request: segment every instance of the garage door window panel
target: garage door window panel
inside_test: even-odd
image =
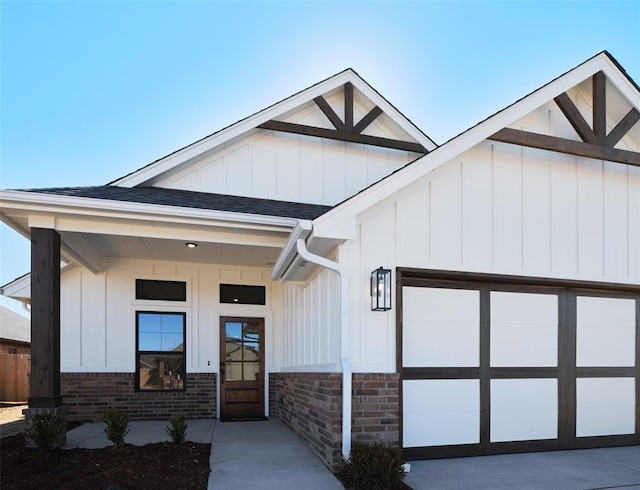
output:
[[[557,367],[558,352],[557,348],[558,334],[558,299],[556,294],[541,294],[506,292],[500,292],[492,291],[491,296],[491,367]]]
[[[403,293],[403,367],[479,367],[479,292],[473,290],[405,287]]]
[[[590,297],[577,297],[577,366],[584,367],[594,366],[603,367],[628,367],[635,366],[636,320],[636,303],[634,299]]]

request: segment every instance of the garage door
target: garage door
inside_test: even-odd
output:
[[[526,284],[490,282],[491,278],[481,281],[435,280],[399,271],[398,303],[401,307],[398,329],[399,364],[402,380],[402,424],[401,435],[405,456],[410,459],[636,444],[640,442],[638,426],[639,388],[639,339],[640,297],[635,291],[566,287]]]

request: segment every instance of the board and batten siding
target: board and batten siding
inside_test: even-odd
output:
[[[340,283],[336,272],[324,269],[306,284],[284,283],[284,319],[282,345],[283,359],[282,365],[284,370],[303,372],[313,371],[326,372],[334,372],[339,370],[340,352]]]
[[[244,136],[228,142],[217,149],[167,175],[153,181],[152,185],[158,187],[227,194],[269,199],[329,205],[335,205],[419,157],[416,153],[272,131],[257,129]],[[280,120],[288,122],[333,129],[335,128],[315,104],[311,103],[304,108]],[[385,116],[381,116],[362,133],[369,135],[395,139],[409,137]],[[345,111],[340,106],[341,101],[334,97],[328,100],[338,115]],[[367,111],[356,102],[353,120],[358,121]]]
[[[279,368],[282,354],[276,347],[278,343],[274,339],[281,337],[280,326],[282,322],[282,284],[270,282],[268,269],[229,267],[198,264],[135,260],[109,260],[103,273],[95,275],[78,267],[65,271],[61,279],[61,372],[135,372],[135,311],[173,311],[186,313],[187,371],[193,373],[217,373],[219,365],[219,317],[224,316],[265,317],[266,356],[265,365],[267,371]],[[135,278],[146,279],[185,281],[187,285],[187,302],[135,300]],[[256,285],[266,285],[267,306],[219,304],[219,285],[222,283]]]

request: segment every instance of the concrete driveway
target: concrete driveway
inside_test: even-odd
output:
[[[411,470],[404,481],[415,490],[569,490],[640,489],[640,446],[628,447],[546,452],[421,461],[411,461]]]

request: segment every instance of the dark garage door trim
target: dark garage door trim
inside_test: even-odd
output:
[[[480,443],[468,444],[404,448],[403,454],[406,459],[422,459],[551,450],[618,446],[640,444],[640,285],[631,285],[498,275],[451,271],[396,268],[396,354],[397,370],[400,375],[400,445],[403,447],[403,427],[404,423],[402,381],[422,379],[480,379]],[[403,305],[403,286],[478,290],[480,297],[480,367],[419,367],[403,368],[402,335]],[[501,291],[558,295],[558,367],[490,367],[490,291]],[[510,378],[558,378],[558,438],[549,440],[502,442],[490,442],[490,379],[506,379]],[[577,309],[577,296],[592,296],[606,298],[628,298],[636,300],[636,326],[635,367],[576,367]],[[576,379],[588,377],[635,377],[635,434],[588,437],[576,437]]]

